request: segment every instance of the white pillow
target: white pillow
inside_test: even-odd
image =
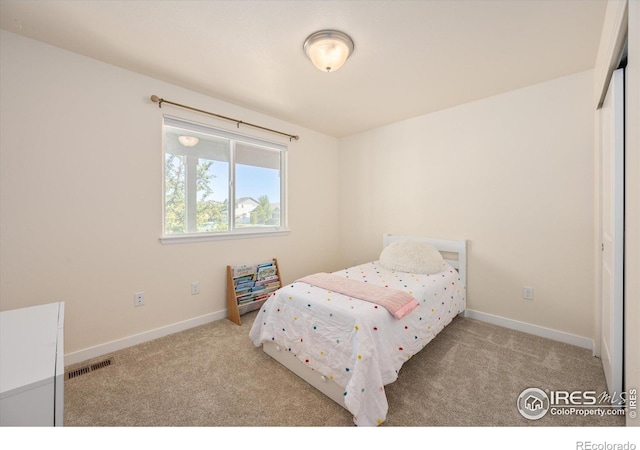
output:
[[[404,272],[424,274],[429,274],[441,272],[444,268],[445,262],[440,253],[430,244],[426,242],[412,239],[403,239],[394,241],[384,248],[380,255],[379,264],[384,268]]]

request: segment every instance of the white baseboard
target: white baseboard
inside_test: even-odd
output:
[[[467,309],[463,316],[470,318],[500,326],[506,328],[565,343],[594,351],[594,343],[593,339],[588,338],[552,329],[515,320],[478,311]]]
[[[228,313],[225,310],[209,314],[148,331],[135,335],[67,354],[65,354],[65,365],[71,365],[102,356],[107,354],[191,328],[226,318]],[[565,343],[594,351],[594,343],[592,339],[571,334],[519,321],[474,310],[466,309],[463,316],[470,318],[515,330]]]
[[[81,362],[98,357],[126,348],[172,334],[222,319],[226,319],[227,315],[227,310],[209,314],[148,331],[138,334],[75,352],[65,354],[64,360],[65,366]]]

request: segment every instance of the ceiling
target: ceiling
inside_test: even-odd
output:
[[[595,63],[607,0],[462,0],[274,1],[233,1],[71,0],[0,0],[0,28],[146,75],[333,136],[340,137],[593,68]],[[332,73],[319,72],[306,57],[302,46],[307,35],[325,28],[342,30],[353,37],[355,52],[341,69]],[[207,110],[205,104],[190,105]]]

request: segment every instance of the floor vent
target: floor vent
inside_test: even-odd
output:
[[[88,373],[92,371],[97,370],[111,365],[115,362],[113,357],[75,369],[71,371],[66,372],[65,379],[71,379]]]

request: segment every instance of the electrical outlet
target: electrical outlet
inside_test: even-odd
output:
[[[200,287],[199,282],[192,282],[191,285],[191,293],[192,295],[196,295],[200,293]]]
[[[522,293],[523,299],[529,300],[533,300],[534,298],[534,289],[531,287],[523,287],[523,295]]]
[[[142,306],[145,304],[145,296],[144,292],[139,292],[134,294],[134,305],[135,307]]]

